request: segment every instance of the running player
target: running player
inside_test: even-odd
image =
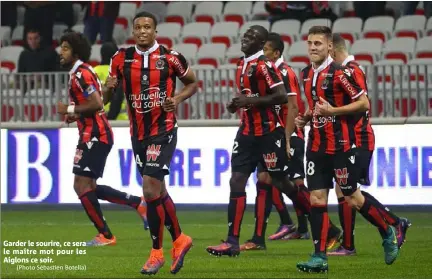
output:
[[[385,210],[384,206],[369,195],[363,195],[357,186],[358,182],[362,183],[362,179],[369,165],[372,154],[365,146],[374,136],[368,118],[369,102],[366,91],[357,84],[354,71],[346,67],[337,65],[330,56],[333,47],[331,28],[324,26],[315,26],[310,29],[307,42],[309,57],[312,64],[302,70],[302,78],[309,108],[304,117],[298,117],[296,122],[300,126],[307,122],[311,121],[311,128],[309,133],[306,157],[306,174],[308,187],[311,192],[311,210],[310,217],[312,234],[315,251],[309,261],[297,263],[297,267],[300,271],[309,272],[324,272],[328,270],[328,265],[326,253],[326,243],[329,221],[327,209],[328,190],[333,188],[333,177],[339,185],[348,203],[364,216],[369,222],[379,228],[382,234],[385,258],[386,264],[392,264],[397,258],[399,251],[395,228],[387,223],[380,211]]]
[[[104,112],[101,95],[101,83],[90,65],[85,62],[90,58],[91,47],[85,37],[79,33],[71,32],[64,35],[61,39],[60,65],[65,68],[70,69],[69,93],[70,105],[66,105],[60,102],[56,105],[58,113],[66,116],[66,123],[77,121],[79,133],[79,141],[75,152],[73,172],[75,176],[74,181],[74,188],[88,216],[95,226],[99,233],[93,240],[87,242],[87,246],[93,246],[116,245],[116,239],[109,228],[102,213],[98,199],[102,199],[114,203],[127,205],[137,210],[146,224],[146,209],[142,203],[141,198],[118,191],[108,186],[96,184],[96,180],[103,175],[106,160],[114,142],[112,130]]]
[[[287,136],[289,139],[294,131],[294,119],[297,114],[297,101],[295,95],[287,95],[280,73],[272,62],[264,56],[263,48],[267,40],[268,32],[263,26],[253,25],[245,33],[241,41],[241,49],[246,56],[239,60],[236,75],[236,84],[240,94],[227,105],[227,109],[234,114],[239,108],[243,108],[241,125],[235,139],[232,154],[232,173],[230,181],[231,192],[228,208],[228,221],[229,229],[227,239],[219,245],[207,247],[207,251],[213,255],[220,256],[225,255],[236,256],[240,253],[239,238],[241,225],[246,203],[246,194],[245,189],[247,180],[256,167],[258,163],[262,163],[266,171],[270,173],[273,181],[293,202],[296,206],[307,211],[309,203],[292,183],[289,177],[290,168],[289,161],[290,141],[286,141]],[[286,123],[286,129],[283,128],[283,123],[275,109],[275,105],[280,105],[288,102],[289,108]]]
[[[336,192],[338,200],[338,207],[340,223],[343,229],[343,234],[342,243],[333,251],[327,253],[327,255],[346,256],[355,255],[356,251],[354,243],[354,233],[356,210],[355,208],[351,207],[345,199],[339,185],[336,185]],[[331,53],[332,57],[336,63],[351,69],[360,87],[367,92],[366,77],[364,71],[361,67],[355,60],[354,56],[348,54],[345,41],[340,34],[333,34],[333,50]],[[380,212],[384,217],[387,223],[395,227],[397,231],[398,244],[399,248],[402,246],[405,241],[406,231],[411,225],[410,221],[405,218],[400,218],[397,216],[387,208],[385,210]],[[364,181],[360,184],[366,185],[370,185],[369,178],[369,168],[365,168],[363,177]],[[370,141],[366,141],[366,149],[373,153],[374,147],[374,142],[372,137]],[[367,192],[361,191],[364,196],[369,196],[372,198]],[[361,141],[357,144],[360,145]]]
[[[172,262],[170,270],[174,275],[182,268],[184,258],[192,245],[192,238],[182,233],[176,214],[175,206],[167,191],[164,180],[165,175],[169,175],[169,167],[177,142],[177,123],[175,115],[176,106],[196,93],[198,85],[194,74],[183,55],[173,50],[169,50],[157,43],[156,38],[157,20],[153,14],[146,12],[140,12],[133,18],[133,35],[136,42],[135,46],[119,50],[112,58],[110,69],[110,80],[107,84],[106,96],[111,95],[115,86],[121,82],[127,100],[133,151],[135,155],[136,162],[143,177],[143,191],[148,210],[148,219],[153,247],[149,258],[142,268],[140,273],[147,274],[156,274],[165,262],[162,248],[164,224],[171,234],[173,245],[171,252]],[[178,94],[174,96],[177,76],[185,86]]]
[[[258,175],[257,188],[257,195],[255,205],[255,228],[253,237],[240,246],[240,250],[262,250],[266,248],[264,240],[265,232],[272,205],[274,204],[280,216],[281,222],[279,227],[275,234],[270,236],[268,240],[287,239],[309,239],[307,223],[307,214],[310,212],[303,212],[299,209],[295,207],[299,224],[299,228],[297,230],[290,217],[285,204],[282,194],[276,187],[271,185],[271,177],[262,164],[258,164],[257,171]],[[287,95],[296,96],[298,106],[301,114],[304,114],[304,106],[301,100],[300,93],[300,89],[295,72],[283,60],[282,55],[284,48],[284,44],[279,34],[275,33],[270,33],[263,48],[264,54],[268,59],[275,63],[276,67],[280,71]],[[291,157],[290,176],[294,184],[299,188],[299,192],[303,199],[309,201],[310,195],[307,188],[304,185],[304,128],[297,128],[290,138],[291,147],[290,152]],[[336,244],[342,232],[336,227],[332,225],[329,232],[328,249]],[[284,123],[288,113],[287,104],[282,105],[276,105],[276,111]]]

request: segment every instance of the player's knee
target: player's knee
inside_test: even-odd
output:
[[[322,206],[327,204],[327,192],[324,190],[315,190],[310,192],[310,202],[312,206]]]
[[[74,182],[74,189],[77,195],[80,196],[86,192],[95,189],[96,185],[96,184],[93,178],[77,175],[75,175]]]
[[[146,200],[147,199],[153,199],[158,197],[161,193],[162,186],[162,182],[159,180],[153,177],[145,175],[144,177],[143,175],[143,194]]]
[[[362,207],[364,203],[364,197],[358,188],[354,193],[349,196],[346,196],[345,199],[350,207],[357,209],[355,210],[360,210]]]
[[[264,183],[267,184],[272,184],[272,180],[270,175],[268,174],[270,173],[265,172],[261,172],[257,174],[258,182]]]
[[[233,173],[230,179],[230,186],[231,192],[244,192],[248,178],[247,176],[241,173]]]

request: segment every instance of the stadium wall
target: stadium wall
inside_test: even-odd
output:
[[[74,126],[60,128],[62,124],[58,122],[18,123],[2,123],[1,132],[1,204],[79,204],[72,185],[73,180],[72,165],[78,133]],[[370,169],[371,186],[363,187],[383,203],[389,205],[432,205],[432,118],[395,118],[393,119],[374,119],[374,129],[376,133],[376,147]],[[171,194],[178,204],[226,204],[229,198],[230,156],[234,138],[237,130],[238,120],[228,121],[209,120],[199,121],[180,121],[180,128],[178,134],[178,143],[171,166],[171,172],[166,181]],[[108,158],[104,176],[98,182],[132,194],[142,195],[141,184],[142,180],[136,170],[134,157],[131,149],[128,122],[112,122],[114,128],[115,144]],[[255,189],[256,175],[252,174],[248,182],[247,193],[247,204],[253,204],[255,199]],[[335,195],[330,195],[330,204],[336,204]]]

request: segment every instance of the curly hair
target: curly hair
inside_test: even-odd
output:
[[[64,42],[66,42],[71,46],[72,50],[72,54],[77,56],[78,58],[84,62],[86,62],[89,60],[91,53],[91,46],[88,40],[82,33],[76,32],[68,32],[63,35],[60,40],[60,45]]]

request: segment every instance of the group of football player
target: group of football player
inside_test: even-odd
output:
[[[386,263],[391,264],[396,260],[410,224],[407,219],[398,217],[367,192],[361,191],[357,184],[369,185],[368,171],[375,143],[375,136],[369,120],[370,105],[365,73],[352,56],[348,54],[344,39],[326,26],[315,26],[310,29],[306,43],[311,64],[302,70],[300,78],[308,109],[303,108],[301,87],[294,71],[283,59],[284,43],[278,34],[268,32],[264,27],[256,25],[248,28],[241,40],[241,50],[245,55],[237,62],[236,77],[236,94],[226,106],[230,114],[242,110],[241,124],[234,141],[231,160],[230,197],[228,207],[228,236],[221,244],[205,248],[211,255],[237,256],[242,251],[266,249],[265,236],[268,219],[274,204],[280,216],[280,227],[267,239],[278,240],[311,239],[308,229],[309,222],[315,250],[309,261],[297,263],[298,270],[308,272],[326,272],[328,268],[327,255],[351,256],[357,253],[353,242],[356,211],[377,228],[382,238]],[[182,268],[185,256],[192,246],[192,239],[181,231],[174,203],[167,191],[164,178],[169,172],[169,167],[177,142],[177,124],[175,114],[176,106],[197,92],[198,82],[186,59],[180,53],[167,49],[156,41],[157,20],[153,14],[141,12],[133,19],[133,34],[137,45],[118,51],[112,58],[109,76],[103,86],[91,67],[86,62],[90,55],[90,47],[81,34],[73,32],[64,35],[61,40],[60,64],[70,69],[69,105],[58,102],[58,113],[65,115],[65,121],[78,123],[80,137],[74,160],[74,188],[88,216],[98,231],[98,235],[87,245],[92,246],[114,245],[116,241],[103,216],[98,199],[128,205],[138,211],[151,235],[152,249],[149,258],[141,269],[142,274],[156,274],[165,263],[162,245],[164,226],[168,229],[173,240],[171,272],[175,274]],[[138,170],[143,178],[143,198],[123,193],[105,185],[97,185],[96,180],[103,175],[106,160],[114,142],[112,130],[103,110],[103,102],[109,102],[116,86],[122,86],[127,101],[132,145]],[[239,240],[241,225],[246,205],[246,182],[256,169],[258,173],[254,236],[240,246]],[[327,208],[328,193],[334,186],[335,179],[341,230],[330,221]],[[296,211],[298,226],[294,224],[287,210],[283,194],[291,200]],[[175,95],[175,78],[180,79],[185,86]],[[310,130],[305,144],[305,126],[309,124]]]

